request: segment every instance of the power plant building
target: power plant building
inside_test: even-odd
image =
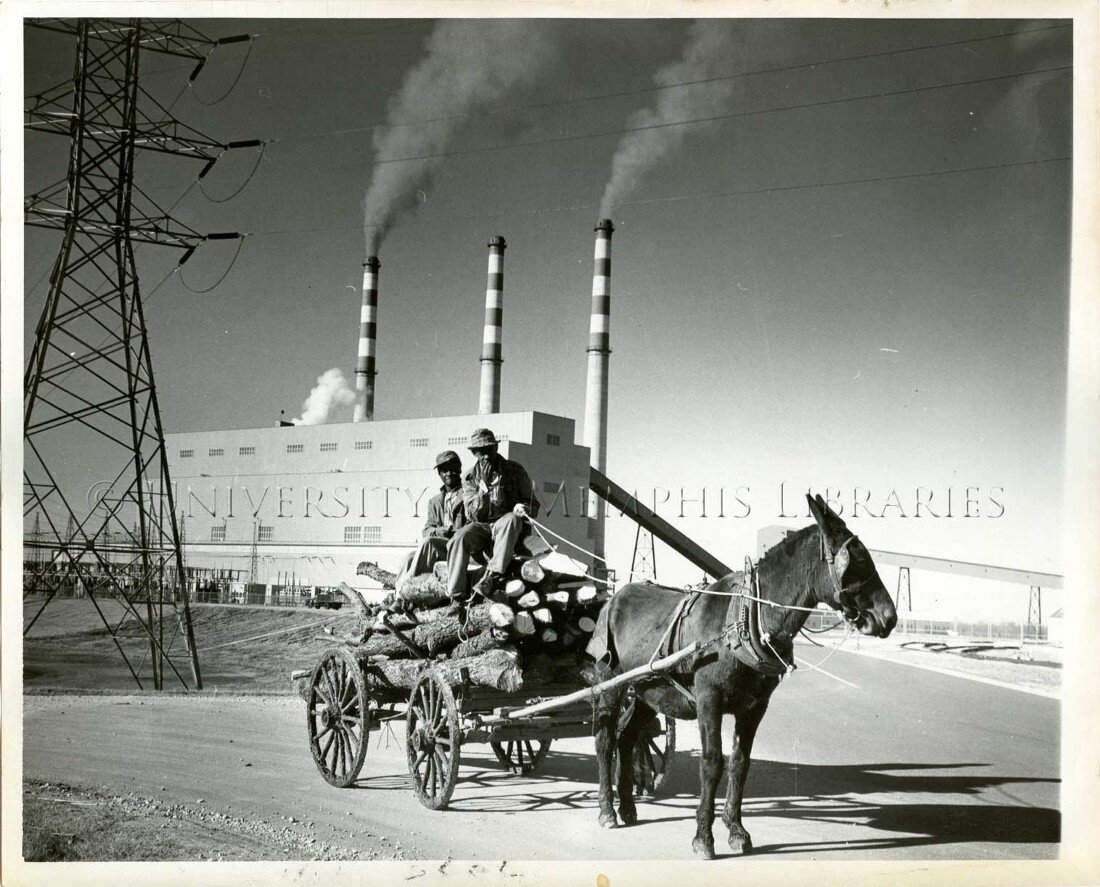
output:
[[[466,446],[474,428],[489,426],[501,441],[500,453],[526,467],[543,508],[539,521],[575,544],[591,550],[591,521],[586,513],[590,455],[587,447],[575,445],[574,420],[535,411],[495,414],[175,433],[165,435],[177,511],[183,515],[185,564],[194,569],[232,571],[247,581],[256,549],[257,583],[291,582],[310,585],[354,584],[355,567],[363,559],[395,571],[402,557],[419,541],[429,501],[441,485],[432,463],[437,452],[453,448],[462,458],[465,472],[474,462]],[[563,553],[581,556],[563,545]]]

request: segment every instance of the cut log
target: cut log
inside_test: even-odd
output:
[[[547,608],[541,607],[531,611],[532,616],[536,622],[548,625],[553,622],[553,613]]]
[[[446,561],[439,561],[433,565],[433,574],[442,582],[446,583],[448,578],[448,565]]]
[[[537,559],[532,558],[527,560],[521,565],[520,572],[523,581],[530,584],[537,584],[543,581],[547,573]]]
[[[480,604],[471,608],[465,624],[461,623],[457,614],[451,614],[435,620],[402,630],[408,640],[432,656],[449,651],[465,639],[482,632],[491,627],[489,604]],[[368,656],[379,652],[395,658],[410,655],[408,647],[392,634],[379,632],[375,634],[360,647],[362,653]]]
[[[493,627],[505,629],[513,625],[515,621],[515,612],[508,604],[494,603],[489,606],[489,618],[490,622]]]
[[[516,604],[520,607],[528,609],[538,606],[542,601],[541,595],[536,591],[530,590],[517,599]]]
[[[472,637],[461,643],[451,651],[451,658],[455,659],[475,656],[493,649],[501,648],[507,641],[508,633],[504,632],[503,637],[499,637],[490,629]]]
[[[559,637],[558,633],[553,627],[550,627],[543,629],[539,636],[542,641],[547,644],[553,644],[557,642]]]
[[[507,628],[502,628],[494,627],[490,629],[490,634],[496,639],[505,642],[511,637],[511,634]]]
[[[591,584],[587,584],[576,589],[575,594],[575,599],[578,604],[588,604],[594,602],[597,596],[597,589],[595,585]]]
[[[412,577],[403,582],[395,597],[394,603],[399,605],[410,604],[419,609],[424,609],[436,606],[448,600],[447,585],[431,573]]]
[[[337,587],[340,592],[354,605],[356,606],[362,616],[367,619],[370,619],[372,615],[371,610],[359,594],[342,581]]]
[[[576,626],[582,634],[589,635],[593,633],[596,627],[596,621],[587,616],[581,616],[576,622]]]
[[[526,592],[526,587],[522,579],[511,579],[506,584],[504,590],[509,598],[518,598]]]
[[[516,612],[514,628],[517,633],[526,636],[533,635],[536,630],[536,625],[534,620],[530,613],[526,611]]]
[[[435,662],[427,662],[416,660],[395,660],[371,663],[365,666],[365,672],[373,678],[395,687],[411,690],[423,672],[428,669],[435,669],[449,685],[456,686],[462,683],[464,671],[473,684],[508,692],[515,692],[523,687],[523,674],[519,664],[518,652],[513,648],[503,647],[472,656]]]
[[[359,563],[355,574],[366,576],[378,582],[386,589],[395,589],[396,574],[390,572],[382,569],[375,563],[366,561]]]
[[[569,604],[570,600],[570,595],[568,591],[562,590],[547,592],[543,596],[545,602],[561,606],[565,606]]]

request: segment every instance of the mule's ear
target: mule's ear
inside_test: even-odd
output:
[[[846,524],[838,514],[830,507],[825,499],[819,493],[815,497],[822,514],[825,526],[834,531],[838,529],[846,529]]]
[[[827,516],[827,506],[819,495],[812,498],[807,492],[806,497],[810,512],[822,533],[828,535]]]

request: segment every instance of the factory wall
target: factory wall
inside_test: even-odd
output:
[[[502,441],[501,454],[521,462],[528,470],[543,508],[542,521],[572,542],[587,548],[588,525],[582,492],[588,480],[589,450],[575,444],[574,420],[536,412],[494,414],[334,424],[173,433],[165,436],[178,513],[183,517],[185,561],[189,567],[238,571],[247,579],[255,535],[259,582],[294,581],[327,586],[344,580],[357,587],[370,587],[370,581],[353,575],[357,562],[367,559],[393,570],[419,540],[429,500],[440,488],[433,459],[440,450],[455,449],[467,471],[474,461],[466,445],[473,429],[488,425]]]

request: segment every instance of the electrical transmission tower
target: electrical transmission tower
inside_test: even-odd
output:
[[[76,57],[73,79],[28,98],[26,129],[69,138],[68,176],[25,199],[26,224],[61,232],[61,241],[24,379],[24,515],[40,511],[47,525],[46,538],[35,543],[49,552],[29,584],[47,597],[24,631],[24,635],[62,587],[62,571],[80,581],[139,688],[143,683],[130,658],[147,644],[153,688],[163,689],[166,667],[184,687],[190,686],[163,641],[165,618],[174,620],[182,637],[195,688],[202,686],[184,574],[176,515],[134,249],[141,244],[170,246],[184,251],[176,269],[207,239],[238,238],[239,234],[203,235],[171,218],[134,181],[134,156],[142,150],[201,160],[203,176],[224,151],[258,142],[220,143],[184,125],[139,86],[139,57],[151,52],[193,59],[192,81],[216,45],[250,37],[211,40],[181,21],[41,19],[28,24],[75,37]],[[117,625],[99,603],[100,596],[116,599],[124,611]],[[123,646],[136,629],[138,645]]]
[[[636,527],[636,535],[631,567],[631,574],[630,581],[643,581],[647,580],[656,582],[657,577],[654,544],[652,534],[642,528],[640,524]]]

